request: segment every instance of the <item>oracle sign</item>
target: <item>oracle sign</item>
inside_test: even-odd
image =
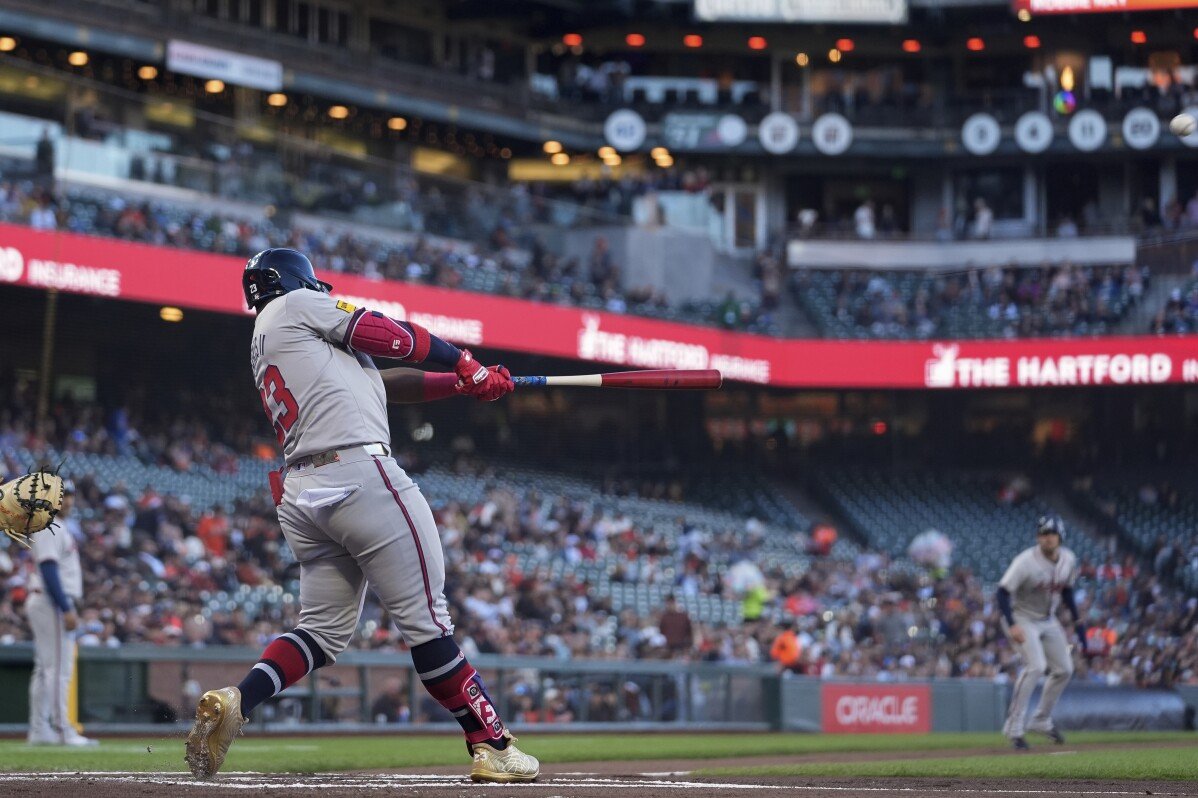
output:
[[[931,731],[931,692],[928,685],[879,684],[875,685],[824,683],[821,687],[821,703],[822,731],[826,733],[926,733]]]
[[[458,344],[627,367],[719,369],[728,380],[798,388],[846,388],[973,389],[1198,383],[1198,335],[927,342],[781,339],[700,326],[358,276],[318,269],[318,277],[334,285],[334,297],[399,318],[409,319]],[[0,224],[0,286],[15,285],[239,315],[247,314],[241,287],[242,258]]]

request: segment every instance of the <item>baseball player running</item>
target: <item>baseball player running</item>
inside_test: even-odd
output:
[[[424,687],[460,721],[473,762],[471,779],[489,782],[533,781],[539,774],[539,760],[518,750],[479,677],[456,644],[444,594],[444,559],[432,512],[417,486],[390,456],[386,402],[411,403],[464,395],[491,402],[515,387],[504,367],[482,367],[470,355],[416,325],[332,299],[329,284],[319,281],[308,258],[293,249],[267,249],[248,260],[242,279],[246,302],[257,314],[251,347],[251,364],[262,401],[284,451],[285,467],[271,476],[280,525],[301,567],[299,626],[275,639],[239,685],[208,691],[199,700],[195,722],[186,742],[186,761],[196,777],[209,778],[219,771],[231,743],[255,707],[316,669],[333,664],[355,631],[368,582],[402,632]],[[377,371],[372,356],[443,367],[453,373],[439,374],[404,368]]]
[[[1004,733],[1017,750],[1026,750],[1030,748],[1025,738],[1025,729],[1043,733],[1057,744],[1064,744],[1064,737],[1051,720],[1051,713],[1074,672],[1065,632],[1057,617],[1059,604],[1063,602],[1071,613],[1081,645],[1085,646],[1085,627],[1081,624],[1073,590],[1078,561],[1072,551],[1062,546],[1065,522],[1056,516],[1046,516],[1039,519],[1037,526],[1037,545],[1024,550],[1014,558],[998,585],[997,600],[1005,632],[1022,654],[1023,664],[1014,686]],[[1041,677],[1048,675],[1037,707],[1029,724],[1024,724],[1033,691]]]
[[[68,696],[74,665],[75,642],[73,633],[79,623],[74,604],[82,599],[83,587],[82,571],[76,539],[67,522],[73,503],[73,486],[64,480],[62,505],[55,519],[44,532],[30,536],[30,547],[36,565],[29,577],[29,597],[25,606],[34,639],[34,665],[29,690],[30,721],[27,740],[30,745],[58,745],[81,746],[95,745],[98,741],[81,736],[68,720]]]

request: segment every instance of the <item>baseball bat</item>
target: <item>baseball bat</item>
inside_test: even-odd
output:
[[[718,370],[678,369],[665,369],[581,375],[555,376],[518,376],[512,378],[516,385],[528,387],[550,387],[563,386],[644,389],[654,390],[719,389],[722,384],[722,375]]]

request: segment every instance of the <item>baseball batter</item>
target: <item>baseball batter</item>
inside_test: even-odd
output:
[[[73,488],[69,482],[64,482],[62,506],[56,518],[45,531],[30,537],[31,553],[36,565],[29,577],[29,597],[25,606],[34,639],[34,665],[29,688],[30,721],[27,740],[30,745],[65,745],[78,746],[95,745],[97,741],[81,736],[69,721],[68,708],[69,687],[73,673],[75,645],[74,633],[79,621],[74,605],[81,600],[83,592],[82,570],[76,539],[67,520],[73,504]]]
[[[1085,646],[1085,629],[1080,620],[1073,590],[1078,561],[1072,551],[1062,546],[1064,522],[1054,515],[1040,518],[1037,527],[1037,545],[1025,550],[1014,558],[998,585],[997,600],[1006,633],[1022,654],[1023,665],[1015,682],[1004,733],[1016,749],[1027,750],[1029,746],[1024,736],[1026,729],[1043,733],[1059,745],[1065,738],[1052,722],[1051,713],[1073,674],[1073,665],[1065,631],[1057,617],[1059,606],[1062,602],[1071,613],[1081,645]],[[1025,720],[1031,697],[1041,677],[1047,676],[1037,708],[1029,724]]]
[[[185,757],[194,775],[207,778],[219,771],[231,742],[255,707],[317,668],[332,664],[354,635],[368,583],[401,631],[424,686],[461,723],[473,761],[471,779],[494,782],[531,781],[539,774],[539,762],[517,748],[479,677],[456,644],[443,590],[445,570],[440,540],[430,508],[416,485],[390,456],[386,402],[421,402],[465,394],[486,401],[498,399],[515,388],[506,368],[480,366],[470,354],[432,335],[423,327],[333,299],[305,256],[291,249],[269,249],[250,258],[243,275],[244,297],[257,314],[251,347],[251,365],[264,408],[284,449],[285,467],[271,476],[280,525],[301,567],[299,626],[274,640],[239,685],[210,691],[201,696]],[[438,374],[405,368],[377,371],[372,356],[443,367],[452,373]]]

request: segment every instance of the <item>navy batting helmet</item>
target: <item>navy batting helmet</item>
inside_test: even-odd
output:
[[[1063,540],[1065,532],[1065,526],[1064,522],[1060,517],[1052,515],[1047,515],[1039,518],[1037,525],[1037,535],[1055,533]]]
[[[295,290],[306,289],[327,293],[333,289],[331,285],[317,279],[312,264],[306,256],[293,249],[278,248],[263,250],[248,260],[243,275],[243,291],[248,307],[255,308],[267,300]]]

